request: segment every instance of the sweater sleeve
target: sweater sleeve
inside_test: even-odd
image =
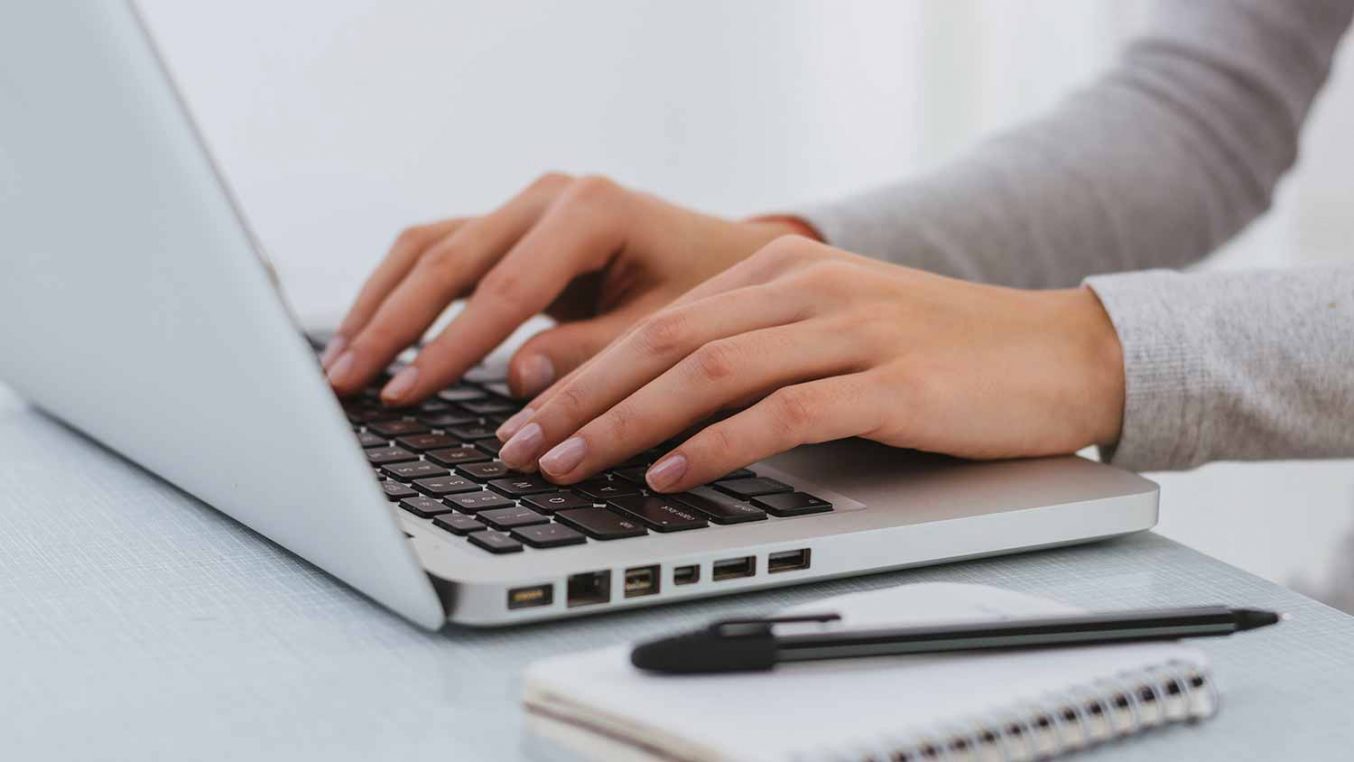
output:
[[[1329,70],[1336,46],[1354,11],[1354,0],[1170,0],[1159,5],[1148,31],[1129,45],[1117,66],[1044,117],[991,140],[936,173],[797,212],[835,246],[901,264],[972,280],[1022,287],[1073,286],[1090,274],[1189,265],[1225,241],[1267,208],[1280,177],[1295,162],[1301,125]]]
[[[1095,276],[1087,281],[1107,309],[1123,347],[1126,378],[1123,427],[1117,444],[1101,453],[1108,462],[1137,470],[1190,468],[1212,460],[1354,457],[1354,265],[1273,271],[1180,273],[1161,270]]]

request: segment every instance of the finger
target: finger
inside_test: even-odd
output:
[[[626,242],[625,192],[604,181],[578,181],[552,205],[540,220],[479,282],[462,313],[434,340],[425,346],[410,366],[395,377],[381,394],[387,404],[411,404],[448,384],[506,339],[518,326],[550,305],[576,276],[601,269]]]
[[[500,458],[517,468],[532,465],[541,454],[563,441],[568,436],[674,366],[702,346],[724,338],[801,320],[807,304],[787,297],[781,287],[761,286],[716,295],[679,309],[667,309],[648,318],[594,358],[564,386],[555,391],[549,398],[531,406],[537,411],[530,421],[513,434],[500,452]]]
[[[540,458],[539,467],[551,480],[573,483],[678,434],[738,400],[760,397],[773,389],[858,369],[862,353],[850,342],[834,335],[826,322],[806,322],[758,330],[706,344],[654,380],[596,418]],[[803,347],[815,348],[805,353]]]
[[[643,310],[632,307],[627,309],[608,312],[591,319],[564,323],[535,335],[520,347],[509,362],[508,379],[510,387],[516,396],[524,398],[532,397],[544,390],[562,374],[567,374],[601,351],[632,324]]]
[[[387,255],[365,282],[354,302],[327,345],[321,359],[321,365],[327,369],[348,345],[350,341],[369,321],[385,298],[406,276],[423,253],[438,241],[452,234],[463,222],[462,218],[449,220],[408,228],[399,235]]]
[[[538,181],[500,208],[485,216],[465,221],[455,232],[426,250],[402,280],[380,305],[373,316],[328,369],[330,383],[341,395],[356,391],[387,366],[396,355],[418,339],[450,302],[464,293],[531,229],[565,181],[548,177]]]
[[[650,488],[660,492],[680,492],[708,482],[732,471],[803,444],[822,442],[853,436],[867,436],[882,424],[882,407],[878,386],[869,372],[828,378],[781,388],[746,410],[703,429],[650,467],[646,475]]]

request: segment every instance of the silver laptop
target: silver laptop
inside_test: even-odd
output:
[[[362,399],[342,403],[332,395],[309,344],[287,311],[262,255],[216,169],[133,7],[111,1],[51,0],[0,7],[0,377],[35,404],[424,627],[514,624],[1093,540],[1150,528],[1157,516],[1157,486],[1139,476],[1073,456],[974,464],[852,441],[797,448],[689,496],[649,496],[624,466],[579,490],[561,490],[532,476],[504,472],[489,432],[514,406],[491,370],[480,369],[426,407],[390,412]]]

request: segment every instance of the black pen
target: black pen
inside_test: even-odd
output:
[[[1278,613],[1251,609],[1210,606],[1184,608],[1128,611],[901,628],[830,631],[776,636],[772,626],[790,623],[839,621],[837,613],[762,619],[733,619],[716,622],[701,630],[640,644],[631,653],[631,664],[643,670],[666,673],[707,673],[768,670],[783,662],[946,652],[1092,645],[1218,636],[1275,624],[1282,618]]]

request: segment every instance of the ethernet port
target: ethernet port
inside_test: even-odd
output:
[[[566,601],[568,608],[610,602],[610,570],[605,570],[576,574],[568,576]]]

